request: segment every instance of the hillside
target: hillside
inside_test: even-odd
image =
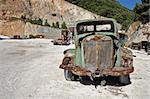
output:
[[[117,20],[117,22],[122,24],[123,25],[122,29],[127,29],[131,23],[133,19],[134,17],[135,19],[134,13],[128,9],[124,7],[115,0],[65,0],[71,3],[79,6],[101,16],[113,18]]]
[[[60,15],[61,9],[61,1],[59,0],[54,0],[54,2],[51,1],[53,0],[0,0],[0,34],[2,34],[8,36],[16,35],[33,33],[34,34],[38,32],[39,33],[43,32],[50,33],[52,32],[50,31],[45,31],[44,32],[43,27],[48,28],[45,30],[52,30],[47,26],[52,26],[53,23],[59,22],[60,27],[62,23],[62,22],[66,22],[67,24],[68,25],[73,22],[78,20],[89,19],[99,18],[100,16],[97,15],[86,10],[82,8],[72,4],[65,1],[64,4],[64,15],[62,16]],[[38,26],[32,26],[28,27],[28,23],[32,23],[29,25],[43,25],[39,28],[35,28],[33,29],[29,27],[40,27]],[[45,20],[48,24],[46,26],[45,24]],[[29,31],[28,33],[24,33],[27,31]],[[29,30],[26,30],[27,29]]]
[[[129,26],[132,22],[134,13],[126,8],[120,5],[117,1],[113,0],[65,0],[63,6],[64,13],[62,17],[61,14],[62,7],[61,0],[54,0],[54,2],[51,1],[53,0],[0,0],[0,29],[1,27],[0,34],[11,36],[14,34],[18,34],[22,33],[29,34],[24,32],[28,31],[25,29],[28,28],[28,23],[31,23],[31,25],[42,25],[39,29],[35,28],[34,30],[28,30],[29,32],[34,34],[38,32],[38,33],[45,32],[42,27],[46,26],[46,28],[51,28],[47,26],[53,26],[53,22],[54,23],[58,22],[60,27],[63,21],[64,22],[68,25],[69,25],[73,23],[78,20],[89,19],[101,18],[101,16],[113,18],[123,25],[122,28],[123,29],[127,30]],[[46,33],[51,33],[50,31],[46,31]],[[38,26],[34,26],[32,27],[36,27]],[[48,30],[50,29],[45,29]]]

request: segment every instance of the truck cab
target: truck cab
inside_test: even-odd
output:
[[[61,37],[56,40],[53,41],[53,44],[56,45],[69,45],[70,43],[69,31],[67,30],[62,30],[61,33]]]
[[[125,48],[121,47],[120,39],[119,41],[117,30],[118,32],[117,24],[115,20],[111,19],[101,19],[99,20],[88,20],[80,21],[76,23],[75,34],[75,49],[69,49],[65,51],[64,52],[64,57],[60,66],[61,69],[64,69],[64,72],[66,80],[75,80],[76,76],[81,77],[85,76],[89,76],[92,79],[97,77],[108,76],[117,76],[119,77],[119,81],[124,84],[130,83],[130,79],[129,74],[133,72],[134,68],[133,67],[133,56],[131,51]]]

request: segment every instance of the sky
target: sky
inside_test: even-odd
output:
[[[118,0],[120,3],[121,4],[129,9],[131,9],[132,10],[136,4],[137,3],[141,3],[141,0]]]

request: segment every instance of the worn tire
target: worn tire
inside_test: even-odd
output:
[[[150,55],[150,51],[146,52],[149,54],[147,55]]]
[[[65,70],[64,71],[64,75],[66,80],[69,81],[75,81],[75,76],[71,71]]]
[[[64,68],[64,75],[66,80],[69,81],[77,81],[79,77],[79,76],[76,75],[71,72],[72,71],[66,70]],[[66,57],[65,59],[64,57],[63,63],[66,65],[70,64],[71,58],[70,57]]]
[[[130,76],[128,75],[123,75],[125,76],[120,76],[119,79],[120,84],[125,85],[127,85],[131,83],[130,78]]]
[[[53,44],[53,45],[57,45],[55,41]]]

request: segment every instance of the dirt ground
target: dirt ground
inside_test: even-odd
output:
[[[68,48],[74,45],[66,46],[54,46],[51,42],[51,40],[45,39],[36,39],[34,40],[1,40],[0,43],[0,99],[150,99],[150,62],[150,57],[143,51],[137,51],[133,50],[133,52],[136,57],[134,57],[134,63],[135,71],[131,75],[131,84],[124,86],[119,86],[109,85],[103,86],[99,85],[95,88],[93,84],[85,85],[79,82],[71,81],[66,81],[64,77],[63,70],[58,68],[63,57],[63,51]]]

